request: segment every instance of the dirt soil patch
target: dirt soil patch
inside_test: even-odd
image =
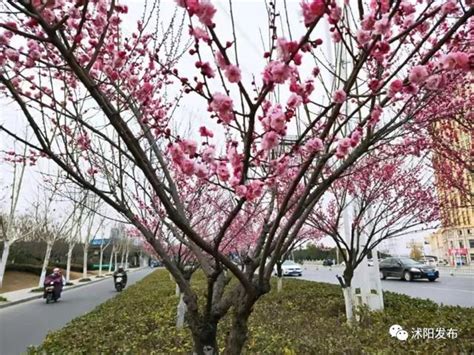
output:
[[[0,288],[0,293],[3,293],[31,287],[37,287],[39,280],[39,276],[35,275],[32,273],[23,272],[15,271],[6,271],[3,281],[3,287]]]
[[[39,276],[32,273],[16,271],[6,271],[3,282],[3,287],[0,288],[0,294],[2,293],[14,291],[26,288],[33,288],[38,286]],[[71,280],[74,280],[82,278],[82,272],[72,272],[71,270],[70,276]],[[88,272],[88,276],[94,276],[98,273],[95,271]]]

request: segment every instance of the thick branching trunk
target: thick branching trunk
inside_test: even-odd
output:
[[[10,246],[10,242],[7,240],[6,239],[3,243],[3,249],[2,256],[0,262],[0,288],[2,287],[3,283],[4,276],[6,268],[8,258],[9,254]]]
[[[218,355],[217,334],[217,322],[209,322],[202,325],[200,330],[197,334],[193,331],[193,355]]]
[[[231,329],[226,341],[225,354],[232,355],[240,355],[247,340],[248,336],[248,319],[251,313],[251,307],[242,305],[234,311]]]
[[[50,257],[53,245],[53,242],[49,242],[48,240],[47,245],[44,259],[38,287],[43,287],[46,276],[47,268],[49,264]]]

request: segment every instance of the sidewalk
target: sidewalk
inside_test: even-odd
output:
[[[42,292],[29,292],[33,289],[32,287],[23,289],[4,293],[0,294],[0,295],[8,300],[5,302],[0,302],[0,308],[2,308],[29,301],[35,299],[42,298],[43,294]],[[108,279],[112,277],[111,275],[105,275],[104,277],[98,278],[94,276],[90,277],[92,281],[83,282],[79,282],[79,279],[70,281],[74,285],[64,286],[63,292],[76,288],[98,282]],[[129,269],[128,273],[140,270],[147,267],[138,267],[140,268]]]

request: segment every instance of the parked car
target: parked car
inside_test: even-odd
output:
[[[388,277],[395,277],[403,279],[407,281],[411,281],[415,279],[427,279],[430,281],[435,281],[439,276],[439,272],[437,268],[431,266],[425,265],[412,259],[408,258],[401,257],[399,258],[388,258],[383,260],[380,264],[380,278],[384,279]]]
[[[325,259],[323,262],[323,266],[332,266],[333,264],[333,260],[331,259]]]
[[[285,276],[302,276],[302,265],[301,265],[290,260],[287,260],[283,262],[281,266],[282,270],[282,275]],[[277,270],[277,266],[275,264],[274,271],[274,275],[277,276],[278,274]]]
[[[162,266],[162,263],[160,261],[156,260],[152,260],[151,262],[150,260],[150,266],[153,267],[153,268]]]

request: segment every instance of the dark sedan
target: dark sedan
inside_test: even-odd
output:
[[[409,258],[388,258],[383,260],[380,264],[380,275],[381,279],[385,279],[387,277],[395,277],[403,279],[407,281],[411,281],[415,279],[427,279],[430,281],[435,281],[439,276],[439,272],[436,268],[431,266],[425,265],[414,260]]]

